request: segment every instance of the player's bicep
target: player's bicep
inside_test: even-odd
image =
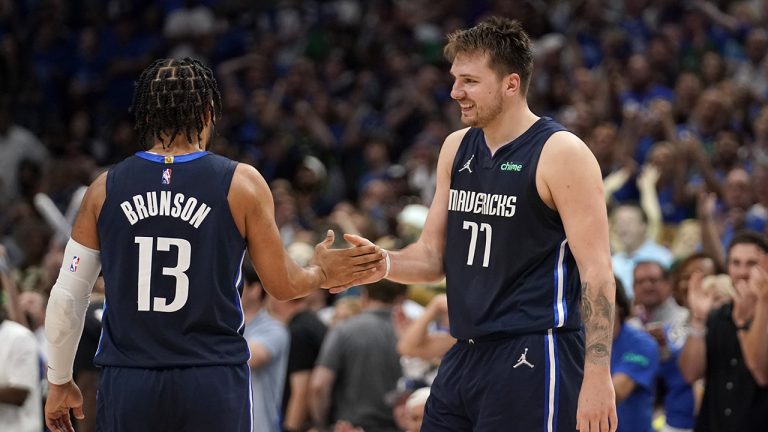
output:
[[[444,250],[448,211],[448,204],[450,193],[451,172],[456,152],[467,130],[467,128],[453,133],[447,137],[441,149],[436,170],[436,188],[435,195],[431,204],[426,222],[419,241],[435,252]],[[442,260],[442,256],[438,257]]]
[[[235,204],[232,208],[235,219],[241,221],[250,257],[253,263],[254,267],[268,292],[274,295],[274,290],[284,287],[289,288],[286,256],[274,217],[274,204],[271,192],[266,182],[254,168],[240,164],[236,172],[238,184],[233,193],[230,205]]]
[[[583,278],[587,277],[592,272],[610,270],[610,252],[608,238],[608,225],[607,210],[603,195],[603,184],[597,161],[587,147],[576,137],[569,133],[560,133],[553,136],[543,149],[539,168],[556,210],[560,214],[569,244]],[[603,279],[609,275],[600,275]]]

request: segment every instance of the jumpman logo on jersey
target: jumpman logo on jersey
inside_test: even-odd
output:
[[[458,172],[461,172],[468,169],[469,173],[472,173],[472,169],[471,169],[470,165],[474,157],[474,153],[471,157]]]
[[[517,362],[512,368],[516,368],[522,365],[525,365],[529,367],[529,368],[533,368],[535,366],[534,365],[528,362],[526,358],[527,352],[528,352],[528,348],[526,347],[524,351],[521,355]]]

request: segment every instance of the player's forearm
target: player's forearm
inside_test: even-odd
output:
[[[404,284],[432,283],[440,281],[444,278],[443,257],[443,253],[436,248],[432,247],[420,242],[418,242],[398,251],[388,251],[391,262],[390,272],[387,278],[393,281]]]
[[[610,364],[611,348],[613,336],[613,328],[615,293],[616,286],[614,280],[608,277],[585,277],[582,281],[582,295],[581,310],[585,333],[586,348],[585,353],[585,373],[592,368],[607,369]]]
[[[684,379],[691,384],[704,376],[706,365],[706,344],[705,340],[706,330],[706,325],[704,321],[694,317],[689,325],[689,329],[686,341],[679,358],[678,362],[678,366]]]
[[[292,261],[290,257],[286,257],[289,266],[287,270],[288,276],[288,283],[283,287],[269,287],[268,292],[280,301],[290,300],[303,297],[320,287],[325,279],[322,269],[316,265],[312,265],[305,268],[301,268]]]
[[[49,382],[53,384],[63,384],[69,382],[72,378],[72,371],[76,350],[83,330],[86,312],[90,299],[90,295],[101,268],[101,264],[99,251],[87,248],[81,245],[74,240],[70,240],[65,249],[65,258],[57,280],[51,291],[46,311],[45,326],[45,334],[48,346],[48,370],[47,374]],[[70,263],[69,257],[74,257]]]

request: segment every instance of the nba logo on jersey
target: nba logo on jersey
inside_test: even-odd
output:
[[[172,169],[171,168],[167,168],[163,170],[161,184],[165,185],[169,185],[171,182]]]
[[[76,272],[79,264],[80,258],[76,256],[74,256],[71,262],[69,270],[71,272]]]

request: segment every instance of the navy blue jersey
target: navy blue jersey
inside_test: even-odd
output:
[[[148,368],[242,364],[250,357],[247,344],[242,336],[244,320],[240,300],[242,281],[241,267],[245,249],[245,241],[234,224],[227,197],[237,162],[204,151],[171,158],[140,151],[111,168],[107,174],[106,197],[97,223],[101,252],[102,268],[106,289],[102,335],[95,361],[98,365]]]
[[[447,285],[451,334],[461,340],[499,333],[517,334],[543,332],[551,328],[579,329],[581,324],[578,311],[580,283],[575,261],[569,250],[561,218],[541,200],[536,187],[536,171],[542,148],[552,134],[566,129],[552,120],[544,116],[519,137],[503,146],[491,157],[482,130],[472,128],[467,131],[457,151],[452,169],[444,260]]]

